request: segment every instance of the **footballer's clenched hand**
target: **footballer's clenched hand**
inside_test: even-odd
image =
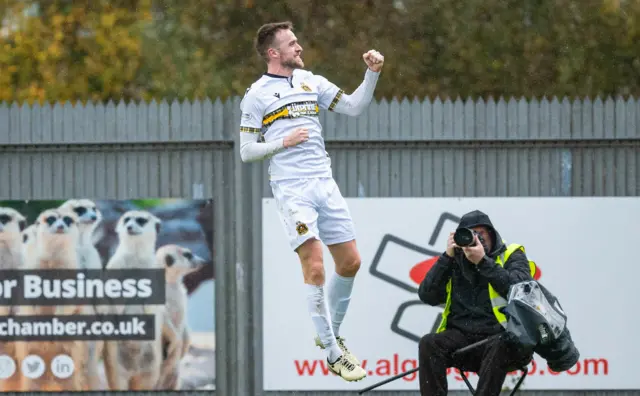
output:
[[[375,50],[370,50],[363,55],[363,59],[367,65],[369,69],[375,72],[379,72],[381,70],[384,63],[384,56]]]

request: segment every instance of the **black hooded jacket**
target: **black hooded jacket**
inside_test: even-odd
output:
[[[452,298],[450,312],[447,318],[447,328],[456,328],[464,333],[482,335],[492,335],[505,330],[495,318],[489,296],[488,287],[489,282],[500,295],[506,298],[510,286],[519,282],[532,279],[530,272],[528,260],[524,252],[520,249],[510,255],[503,267],[495,262],[496,258],[507,249],[499,233],[493,226],[488,216],[482,212],[477,210],[464,215],[461,219],[459,227],[471,228],[482,225],[489,228],[492,239],[492,249],[479,264],[475,265],[466,259],[462,251],[457,251],[453,258],[443,253],[421,283],[418,291],[419,297],[424,303],[434,306],[445,304],[447,295],[446,288],[447,281],[452,278]]]

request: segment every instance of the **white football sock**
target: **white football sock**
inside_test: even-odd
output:
[[[354,281],[354,277],[344,277],[334,272],[328,284],[328,301],[332,323],[333,332],[337,338],[339,335],[339,328],[342,323],[349,305]]]
[[[332,330],[330,317],[327,302],[325,298],[324,290],[324,286],[311,285],[307,284],[308,290],[308,309],[317,333],[325,349],[329,362],[333,363],[339,359],[342,354],[341,350],[338,346]]]

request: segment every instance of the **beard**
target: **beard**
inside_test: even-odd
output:
[[[304,64],[301,58],[292,58],[294,59],[287,60],[282,62],[281,65],[283,68],[294,69],[303,68]]]

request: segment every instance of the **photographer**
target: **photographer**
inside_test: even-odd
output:
[[[434,306],[445,304],[442,320],[436,333],[426,334],[419,343],[419,374],[421,395],[437,396],[446,395],[448,390],[446,374],[447,368],[454,367],[467,371],[477,372],[479,376],[476,395],[499,395],[508,371],[527,363],[534,351],[526,350],[502,337],[494,337],[490,342],[464,353],[458,362],[451,357],[454,351],[494,335],[504,335],[506,318],[498,309],[506,304],[506,298],[510,285],[532,279],[532,269],[521,245],[506,245],[486,214],[477,210],[463,216],[455,233],[451,233],[446,250],[427,274],[419,287],[419,297],[425,303]],[[464,247],[459,246],[464,241]]]

